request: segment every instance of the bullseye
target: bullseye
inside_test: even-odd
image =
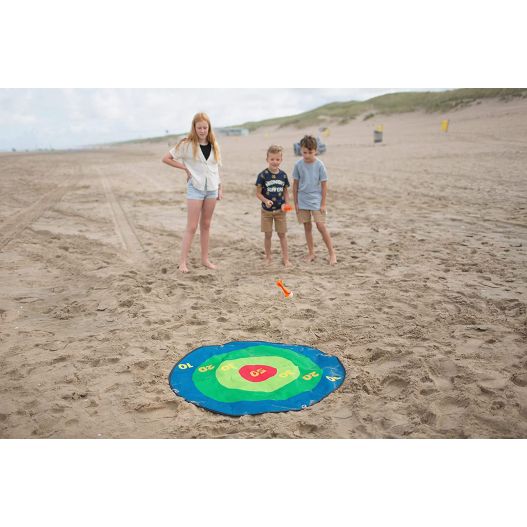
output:
[[[239,369],[239,374],[245,379],[252,382],[261,382],[266,380],[273,376],[277,374],[277,369],[271,366],[261,365],[245,365]]]
[[[174,367],[169,376],[169,384],[176,394],[197,405],[217,413],[236,416],[241,415],[300,410],[318,402],[340,386],[345,379],[345,371],[338,358],[327,355],[319,350],[306,346],[273,343],[258,341],[252,342],[232,342],[227,344],[197,348],[180,360]]]

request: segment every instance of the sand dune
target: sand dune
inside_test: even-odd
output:
[[[71,153],[0,155],[0,363],[0,438],[94,438],[101,437],[196,438],[380,438],[527,437],[527,100],[506,103],[486,102],[446,115],[414,113],[331,126],[327,153],[321,156],[329,172],[328,224],[338,253],[339,265],[330,268],[321,239],[315,236],[317,259],[311,265],[302,262],[306,247],[302,228],[290,217],[289,240],[293,269],[281,268],[278,239],[273,237],[274,263],[268,268],[263,263],[263,236],[259,231],[259,203],[254,196],[255,175],[265,166],[265,150],[271,142],[287,148],[283,167],[290,176],[295,159],[291,145],[309,130],[263,129],[247,137],[220,137],[224,160],[225,199],[216,207],[211,240],[211,259],[221,267],[215,272],[199,267],[199,239],[194,240],[190,275],[177,273],[177,260],[186,217],[183,174],[159,162],[169,146],[162,142]],[[166,379],[174,363],[196,347],[236,340],[266,340],[313,346],[340,358],[348,374],[340,390],[304,411],[233,418],[207,412],[173,395]],[[286,301],[273,282],[281,277],[296,295]],[[384,144],[373,146],[373,126],[384,123]],[[445,116],[451,119],[449,134],[441,133],[440,122]]]

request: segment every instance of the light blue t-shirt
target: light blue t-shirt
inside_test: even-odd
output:
[[[293,178],[299,181],[298,194],[298,205],[299,209],[308,210],[320,210],[322,193],[321,190],[321,182],[328,179],[324,163],[317,158],[313,163],[307,163],[302,159],[298,160],[294,167],[293,174]]]

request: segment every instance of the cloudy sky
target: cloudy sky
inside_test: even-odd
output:
[[[186,89],[0,89],[0,150],[48,148],[69,148],[86,145],[164,135],[167,130],[171,133],[186,132],[189,128],[192,117],[197,111],[207,111],[215,127],[240,124],[244,122],[300,113],[334,101],[364,100],[384,93],[407,90],[390,88],[380,89]]]

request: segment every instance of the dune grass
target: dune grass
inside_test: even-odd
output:
[[[254,122],[247,122],[240,125],[252,131],[265,126],[276,126],[280,127],[291,126],[300,128],[327,122],[336,122],[344,124],[367,112],[367,119],[377,114],[385,115],[417,111],[434,112],[444,112],[467,106],[479,100],[493,98],[506,101],[519,97],[527,97],[527,88],[510,89],[506,88],[468,88],[436,92],[403,92],[383,95],[364,101],[337,102],[328,104],[307,112],[295,115]]]

